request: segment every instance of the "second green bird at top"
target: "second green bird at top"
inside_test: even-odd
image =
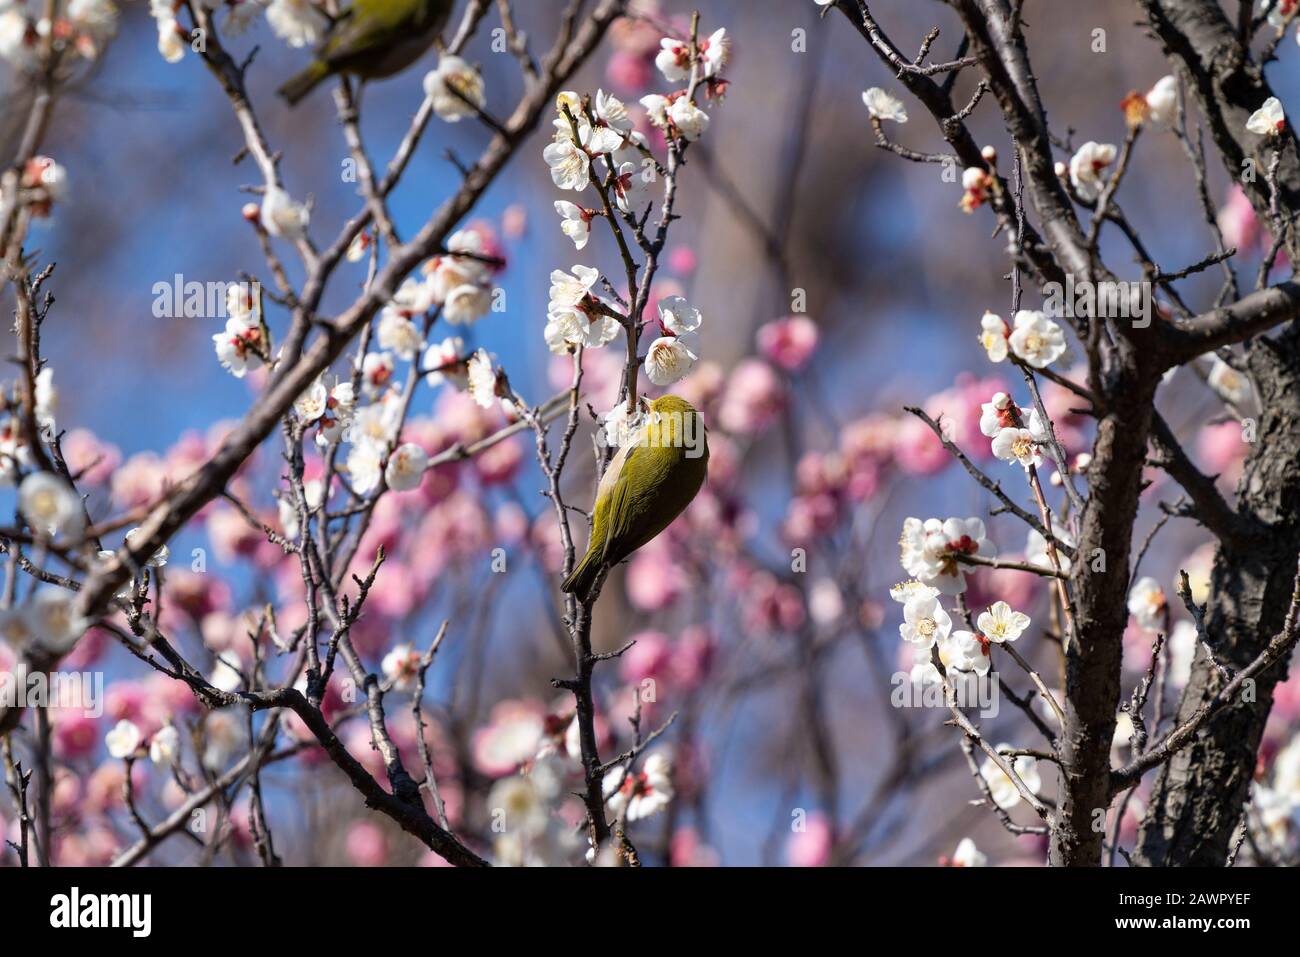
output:
[[[600,573],[622,561],[667,528],[693,500],[706,479],[709,454],[706,431],[701,417],[686,400],[667,394],[649,403],[645,422],[611,460],[598,485],[590,542],[586,555],[560,587],[585,602]]]
[[[293,106],[320,83],[331,76],[342,73],[365,79],[388,77],[402,70],[420,58],[441,33],[450,17],[455,0],[355,0],[334,23],[311,64],[283,85],[278,92]]]

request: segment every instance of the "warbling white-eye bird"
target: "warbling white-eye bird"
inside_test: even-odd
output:
[[[564,592],[573,593],[584,602],[601,571],[622,561],[665,529],[693,500],[705,480],[709,455],[705,425],[696,410],[682,398],[667,394],[647,404],[644,424],[611,460],[598,485],[590,543],[586,555],[561,586]]]
[[[439,36],[450,16],[455,0],[355,0],[335,21],[312,63],[282,86],[278,91],[291,105],[295,104],[329,76],[345,73],[367,80],[391,76],[417,60]]]

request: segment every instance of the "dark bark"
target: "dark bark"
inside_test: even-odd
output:
[[[1292,591],[1300,545],[1300,363],[1300,330],[1293,324],[1275,339],[1258,339],[1248,350],[1249,369],[1260,391],[1262,413],[1238,489],[1240,516],[1264,530],[1236,546],[1220,543],[1216,556],[1206,617],[1207,636],[1223,664],[1234,671],[1251,662],[1281,629]],[[1286,660],[1260,674],[1253,688],[1253,701],[1238,700],[1207,723],[1195,740],[1160,769],[1140,832],[1136,859],[1145,865],[1224,865],[1255,768],[1258,749],[1271,706],[1274,685],[1286,677]],[[1227,681],[1201,648],[1179,706],[1177,724],[1186,721],[1198,707],[1212,700]]]
[[[1110,743],[1114,735],[1122,669],[1122,635],[1129,618],[1125,599],[1129,574],[1132,531],[1141,490],[1141,467],[1152,417],[1150,387],[1133,382],[1110,396],[1112,412],[1100,419],[1093,455],[1096,468],[1090,470],[1090,490],[1072,575],[1076,635],[1065,652],[1065,727],[1060,740],[1062,779],[1059,810],[1054,818],[1048,862],[1056,866],[1099,866],[1105,833],[1095,826],[1099,810],[1109,806]]]
[[[1275,339],[1256,339],[1247,349],[1250,372],[1259,390],[1262,413],[1238,489],[1240,526],[1254,531],[1240,539],[1219,538],[1205,627],[1220,659],[1229,669],[1240,669],[1258,655],[1282,626],[1291,595],[1300,540],[1297,508],[1300,504],[1300,334],[1292,325]],[[1248,793],[1275,683],[1285,678],[1285,662],[1264,671],[1253,687],[1253,701],[1237,701],[1210,720],[1193,741],[1160,769],[1139,837],[1136,860],[1147,865],[1224,865]],[[1271,208],[1265,174],[1275,145],[1244,130],[1249,114],[1273,94],[1261,70],[1250,58],[1219,4],[1210,0],[1138,0],[1154,32],[1185,79],[1229,175],[1241,181],[1245,160],[1254,159],[1255,176],[1241,182],[1258,213],[1266,222]],[[1179,705],[1177,723],[1181,723],[1216,695],[1227,681],[1201,648]],[[1289,126],[1282,138],[1278,176],[1279,207],[1284,214],[1300,208],[1300,165]],[[1205,319],[1229,332],[1248,326],[1238,317],[1224,315]],[[1193,342],[1191,351],[1224,343],[1209,335],[1205,343]],[[1290,299],[1290,288],[1255,295]],[[1293,304],[1279,303],[1284,312]]]

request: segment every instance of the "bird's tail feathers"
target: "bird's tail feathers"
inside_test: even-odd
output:
[[[305,69],[293,77],[279,88],[278,92],[291,106],[296,104],[329,75],[329,66],[322,60],[316,60]]]
[[[598,551],[591,550],[574,570],[564,581],[561,586],[561,590],[566,593],[572,593],[582,601],[586,600],[602,566],[601,557]]]

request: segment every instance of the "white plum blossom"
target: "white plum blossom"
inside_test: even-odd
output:
[[[263,0],[227,0],[227,14],[223,25],[225,36],[236,37],[242,35],[253,22],[258,19],[264,8]]]
[[[174,4],[166,0],[150,0],[150,13],[154,17],[158,33],[157,48],[166,62],[175,63],[183,59],[187,44],[188,36],[176,20]]]
[[[78,51],[90,58],[95,58],[102,44],[113,37],[117,30],[118,14],[117,8],[111,0],[69,0],[66,9],[66,18],[78,34],[77,43]]]
[[[1169,680],[1174,687],[1184,687],[1190,678],[1191,670],[1198,644],[1198,636],[1196,626],[1191,622],[1181,618],[1174,624],[1166,644],[1169,656]]]
[[[1146,630],[1152,631],[1164,629],[1168,611],[1167,599],[1163,590],[1155,579],[1149,576],[1144,576],[1137,581],[1130,592],[1128,600],[1128,610],[1140,627]]]
[[[681,40],[674,38],[665,38],[661,40],[661,48],[655,59],[656,66],[669,83],[678,83],[688,81],[691,75],[691,45],[689,40]],[[721,66],[727,56],[725,30],[719,29],[707,40],[700,40],[698,46],[701,54],[702,76],[713,76]],[[716,51],[710,59],[706,50],[712,46]]]
[[[951,633],[951,640],[941,656],[946,668],[954,669],[958,672],[969,673],[982,676],[987,674],[991,667],[991,659],[989,653],[989,642],[981,635],[962,630]]]
[[[669,296],[659,301],[657,309],[659,321],[665,330],[675,335],[695,332],[702,323],[702,313],[681,296]]]
[[[54,537],[79,535],[84,528],[85,514],[82,502],[73,489],[65,480],[49,472],[31,473],[22,480],[18,492],[18,505],[20,513],[31,528],[39,534]]]
[[[580,191],[586,189],[590,181],[590,159],[585,150],[571,141],[555,141],[544,148],[543,157],[549,167],[552,180],[555,186],[561,189]]]
[[[490,357],[484,349],[480,348],[470,358],[468,364],[468,391],[476,403],[483,408],[490,409],[495,402],[497,374]]]
[[[26,608],[22,606],[0,609],[0,639],[16,651],[22,651],[28,644],[36,639],[36,634]]]
[[[364,495],[378,488],[383,472],[383,448],[370,443],[353,444],[349,451],[346,467],[352,489],[360,495]]]
[[[997,550],[986,536],[984,522],[974,517],[963,520],[958,518],[921,520],[910,516],[905,520],[900,541],[900,561],[906,571],[915,578],[938,589],[942,594],[953,595],[963,593],[966,587],[965,571],[958,559],[962,555],[994,558]]]
[[[299,537],[300,527],[298,506],[291,495],[277,493],[277,511],[280,524],[286,538],[295,540]],[[310,514],[318,510],[324,500],[324,482],[319,479],[303,481],[303,494],[307,511]]]
[[[438,301],[440,292],[444,293],[453,286],[449,285],[441,286],[429,279],[421,280],[409,276],[399,287],[387,307],[407,318],[427,313]]]
[[[999,392],[994,395],[990,402],[981,404],[980,431],[987,437],[994,438],[1004,429],[1016,426],[1017,422],[1030,431],[1037,442],[1046,442],[1048,434],[1036,409],[1015,407],[1006,393]]]
[[[609,316],[598,314],[593,314],[582,306],[555,306],[548,313],[548,320],[543,333],[549,349],[556,354],[567,354],[573,346],[580,345],[586,348],[600,348],[612,341],[621,328],[616,320]]]
[[[707,130],[710,123],[710,117],[685,96],[674,101],[668,112],[668,117],[684,139],[692,142],[699,139]]]
[[[653,341],[647,351],[644,368],[647,377],[654,385],[667,386],[685,377],[698,359],[698,336],[694,333],[684,333],[680,335],[662,336]]]
[[[992,441],[992,454],[1000,460],[1021,465],[1026,470],[1039,467],[1042,463],[1041,444],[1032,432],[1026,428],[1009,427],[1001,429]]]
[[[306,205],[293,200],[283,188],[270,184],[266,189],[260,211],[260,221],[268,234],[294,241],[304,239],[310,219],[310,211]]]
[[[379,449],[382,454],[397,437],[402,410],[402,404],[399,396],[393,391],[389,391],[377,401],[358,410],[342,436],[354,445],[368,445]]]
[[[498,840],[497,854],[510,863],[525,863],[527,859],[522,847],[530,837],[542,835],[547,829],[550,817],[548,809],[539,790],[530,776],[512,775],[496,781],[488,795],[487,806],[495,814],[499,814],[504,828],[503,834],[513,836],[520,844],[519,851],[512,853],[504,849]]]
[[[252,290],[246,283],[238,282],[227,285],[225,306],[227,316],[248,320],[252,318],[260,304],[253,299]]]
[[[632,129],[633,122],[625,104],[622,100],[612,94],[607,94],[602,90],[598,90],[594,102],[594,112],[597,120],[607,126],[624,134]]]
[[[142,739],[140,729],[130,720],[122,719],[106,734],[105,741],[109,755],[117,759],[123,759],[134,756],[138,750]]]
[[[1069,165],[1069,173],[1072,185],[1081,199],[1085,201],[1093,201],[1099,197],[1105,185],[1105,180],[1101,172],[1113,163],[1117,156],[1117,148],[1112,144],[1102,144],[1089,140],[1081,146],[1071,159]]]
[[[232,316],[228,318],[223,332],[213,335],[215,351],[221,366],[237,378],[243,378],[248,370],[260,366],[269,354],[269,347],[264,328],[259,321],[250,317]]]
[[[950,866],[955,867],[966,867],[971,868],[987,866],[988,860],[987,856],[980,851],[972,839],[964,836],[959,843],[950,860]]]
[[[1036,529],[1031,529],[1028,534],[1025,557],[1026,563],[1047,569],[1054,568],[1047,551],[1047,539]],[[1052,527],[1053,537],[1058,541],[1072,548],[1076,545],[1074,538],[1064,526],[1054,521]],[[1069,572],[1071,565],[1071,559],[1058,548],[1055,553],[1062,572]]]
[[[612,448],[619,449],[633,440],[644,421],[643,407],[640,403],[630,416],[625,402],[620,401],[610,410],[601,417],[602,425],[602,436],[606,445]]]
[[[657,94],[650,94],[641,98],[640,103],[646,112],[648,121],[657,128],[666,129],[669,123],[669,117],[668,112],[670,104],[668,97]]]
[[[181,751],[180,733],[174,725],[169,724],[164,726],[154,733],[149,742],[149,752],[150,760],[157,765],[174,766],[179,763]]]
[[[218,655],[208,682],[223,692],[232,693],[239,690],[244,685],[244,678],[240,671],[238,658],[231,659]]]
[[[595,215],[595,211],[585,209],[573,203],[565,201],[556,201],[554,205],[557,213],[562,217],[561,228],[562,232],[572,240],[579,251],[585,248],[590,238],[590,224]]]
[[[405,361],[412,361],[424,345],[421,332],[414,322],[405,315],[401,309],[389,306],[382,309],[377,328],[377,341],[381,349],[389,350]]]
[[[1009,350],[1008,340],[1011,332],[1010,328],[1000,316],[986,311],[981,318],[981,332],[979,338],[981,345],[985,350],[990,360],[995,363],[1002,362],[1007,358]]]
[[[318,378],[315,382],[304,391],[294,402],[294,410],[300,421],[306,424],[313,423],[325,413],[328,403],[329,391],[322,378]]]
[[[1009,776],[996,765],[991,758],[987,758],[980,768],[980,772],[988,787],[994,803],[1003,810],[1008,810],[1018,804],[1023,799],[1019,790]],[[1013,761],[1008,757],[1004,757],[1003,762],[1007,764],[1031,793],[1037,794],[1042,784],[1035,758],[1028,756],[1018,756]],[[994,750],[1001,755],[1014,749],[1008,744],[999,744]]]
[[[1282,105],[1277,97],[1269,97],[1260,108],[1249,117],[1246,126],[1247,131],[1260,135],[1277,136],[1285,127],[1286,120]]]
[[[620,328],[616,320],[597,309],[598,302],[590,292],[600,276],[599,269],[576,264],[571,274],[558,269],[552,272],[547,321],[543,334],[551,351],[560,354],[568,352],[570,344],[596,348],[607,344],[616,336]]]
[[[702,59],[703,75],[706,79],[717,76],[728,61],[730,54],[730,40],[727,36],[725,28],[718,28],[709,37],[699,42],[698,46]]]
[[[996,393],[990,402],[981,404],[980,431],[990,438],[995,438],[1003,431],[1009,428],[1023,428],[1029,431],[1034,441],[1040,443],[1047,442],[1048,434],[1036,409],[1024,408],[1017,408],[1005,393]]]
[[[482,234],[475,229],[462,229],[451,235],[446,242],[447,253],[434,258],[424,267],[428,275],[424,283],[411,279],[402,285],[410,290],[409,300],[403,303],[411,314],[426,312],[434,304],[443,302],[453,290],[463,285],[487,285],[489,280],[488,264],[481,259],[487,252]],[[400,290],[397,299],[403,298]]]
[[[1015,642],[1030,624],[1032,619],[1023,613],[1013,610],[1006,601],[997,601],[987,610],[981,613],[977,618],[976,625],[982,635],[989,641],[994,643]]]
[[[435,114],[446,122],[456,122],[467,116],[475,115],[485,105],[485,91],[483,79],[476,69],[461,57],[444,54],[440,59],[437,68],[427,73],[423,81],[424,93],[430,98]]]
[[[563,322],[553,314],[548,320],[543,330],[543,336],[549,351],[556,355],[564,355],[569,354],[573,351],[574,345],[568,337],[568,327],[569,323]]]
[[[373,233],[367,229],[358,233],[351,241],[345,254],[346,262],[355,263],[361,261],[372,248],[373,244]],[[247,0],[247,2],[256,2],[256,0]]]
[[[362,383],[363,391],[370,395],[374,395],[387,389],[392,379],[394,368],[394,361],[390,352],[368,352],[362,361]]]
[[[612,154],[616,165],[620,166],[624,163],[629,162],[640,164],[648,163],[653,164],[648,155],[649,149],[649,142],[644,134],[636,130],[621,131],[624,138],[623,145]]]
[[[381,665],[382,672],[397,690],[410,691],[416,687],[421,659],[420,654],[410,642],[397,645],[384,656]]]
[[[452,325],[466,325],[474,323],[488,313],[492,307],[493,293],[487,286],[478,284],[463,284],[450,290],[443,302],[442,316]]]
[[[25,613],[32,633],[37,643],[53,654],[66,654],[91,624],[89,620],[77,614],[75,608],[75,594],[53,586],[48,586],[40,589],[33,595],[25,607]]]
[[[908,123],[908,116],[904,104],[897,98],[880,88],[872,87],[863,92],[862,99],[870,114],[873,118],[901,123]]]
[[[21,7],[7,6],[0,13],[0,57],[20,70],[35,66],[38,62],[37,49],[37,33],[35,27],[28,18]]]
[[[952,622],[950,616],[940,603],[938,594],[918,593],[907,600],[904,606],[904,620],[899,624],[900,635],[903,640],[927,648],[931,647],[937,642],[947,639],[951,630]]]
[[[1207,383],[1214,392],[1227,403],[1240,407],[1249,402],[1253,394],[1250,379],[1217,356],[1214,356],[1212,365],[1207,377]]]
[[[625,213],[631,213],[643,202],[643,198],[655,182],[656,174],[653,165],[648,163],[643,164],[625,162],[620,165],[612,184],[618,208]]]
[[[984,167],[972,166],[963,170],[962,181],[963,194],[958,206],[968,215],[987,202],[995,181],[994,177]]]
[[[1014,327],[1008,340],[1012,352],[1020,359],[1036,369],[1043,369],[1059,359],[1066,353],[1068,347],[1064,333],[1059,324],[1045,316],[1041,311],[1019,310],[1014,317]]]
[[[605,157],[623,148],[626,139],[622,132],[611,127],[600,125],[592,125],[585,115],[579,121],[579,143],[589,156]],[[571,137],[572,131],[570,126],[567,133]],[[561,121],[567,125],[567,118]]]
[[[266,10],[267,20],[275,35],[292,47],[297,48],[316,45],[322,38],[329,26],[329,19],[321,8],[311,0],[271,0]]]
[[[412,490],[420,485],[429,460],[428,455],[422,447],[414,443],[404,443],[396,448],[389,457],[384,472],[385,480],[389,488],[399,492]]]
[[[1144,97],[1152,121],[1162,125],[1169,125],[1173,120],[1176,113],[1178,97],[1178,88],[1177,79],[1170,74],[1161,78]]]
[[[910,646],[912,662],[912,666],[909,670],[909,682],[920,688],[924,688],[940,684],[943,679],[933,661],[933,652],[929,649],[916,644]],[[939,645],[941,660],[943,657],[943,649],[951,642],[944,642]],[[945,662],[944,667],[949,667]]]
[[[1274,843],[1280,846],[1284,844],[1300,825],[1300,796],[1294,793],[1286,793],[1275,785],[1271,788],[1259,781],[1253,781],[1251,789],[1253,802],[1261,825]]]
[[[464,389],[467,385],[465,346],[464,340],[459,337],[448,337],[440,342],[431,345],[425,353],[422,367],[427,371],[425,383],[434,388],[444,382],[449,382],[459,389]]]
[[[914,579],[910,579],[892,587],[889,594],[893,600],[901,604],[905,604],[913,598],[920,596],[927,596],[936,597],[940,594],[938,589]]]
[[[350,424],[355,412],[356,401],[352,382],[335,378],[330,386],[322,376],[298,398],[294,406],[296,414],[305,425],[317,425],[319,430],[316,439],[318,446],[325,447],[339,439]]]
[[[581,265],[574,265],[571,274],[560,270],[552,271],[550,281],[549,308],[553,309],[558,306],[571,306],[579,304],[590,294],[592,289],[599,279],[600,273],[597,268]]]
[[[670,761],[663,753],[655,752],[647,757],[643,771],[629,774],[623,766],[612,769],[604,778],[603,787],[610,813],[616,817],[623,817],[629,823],[650,817],[667,807],[674,795],[672,784],[672,770]]]

